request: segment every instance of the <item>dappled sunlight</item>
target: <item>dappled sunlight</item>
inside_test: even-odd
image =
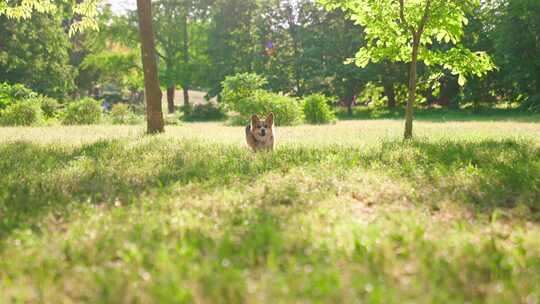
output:
[[[0,0],[0,304],[9,303],[381,303],[540,303],[540,69],[538,36],[540,8],[539,0],[384,0],[227,0],[215,1],[187,0]]]
[[[402,139],[403,121],[385,120],[365,120],[363,121],[340,121],[335,124],[318,126],[308,125],[293,127],[276,127],[277,145],[298,146],[322,146],[338,145],[364,147],[370,146],[384,141]],[[143,125],[128,126],[124,125],[98,125],[96,126],[52,126],[48,127],[0,128],[0,142],[29,141],[36,143],[56,143],[60,142],[77,146],[83,144],[90,143],[103,139],[119,139],[123,138],[134,139],[144,136],[145,129]],[[502,122],[417,122],[415,131],[418,138],[443,139],[489,139],[498,140],[504,138],[529,139],[536,141],[540,136],[540,125],[536,123]],[[208,143],[219,143],[239,145],[245,145],[244,127],[237,127],[227,126],[220,122],[207,122],[203,123],[188,123],[178,126],[166,126],[167,132],[158,137],[177,139],[195,139]]]
[[[341,150],[312,149],[310,157],[295,149],[279,151],[273,155],[253,155],[237,148],[230,150],[242,162],[253,163],[248,171],[232,165],[221,168],[197,162],[199,154],[210,156],[230,148],[208,146],[197,142],[165,142],[161,139],[144,139],[137,141],[103,141],[71,151],[24,147],[18,147],[19,160],[41,153],[35,164],[46,155],[51,160],[43,166],[67,173],[86,161],[79,156],[109,165],[82,178],[94,183],[78,183],[78,175],[70,176],[76,189],[66,188],[66,199],[77,203],[66,210],[54,204],[39,217],[22,219],[12,231],[4,226],[0,249],[4,263],[0,262],[3,270],[14,278],[8,286],[27,286],[11,290],[6,296],[29,300],[30,291],[37,287],[57,291],[45,295],[46,301],[62,301],[82,297],[97,300],[94,288],[108,291],[100,300],[120,301],[126,292],[136,299],[142,299],[159,291],[164,291],[167,298],[192,299],[202,296],[209,300],[243,301],[262,296],[277,299],[303,299],[309,292],[329,301],[346,301],[349,297],[387,301],[425,297],[425,290],[432,290],[430,300],[479,298],[486,300],[511,299],[530,283],[530,278],[540,271],[537,238],[540,234],[539,225],[527,221],[528,215],[505,216],[500,212],[484,213],[449,194],[444,205],[431,200],[421,179],[414,182],[400,177],[399,164],[384,154],[413,152],[409,147],[400,152],[393,147],[399,142],[388,143],[389,148],[369,155],[382,160],[376,165],[349,160]],[[146,162],[145,177],[150,181],[166,167],[170,175],[159,177],[160,185],[154,182],[135,184],[127,178]],[[426,155],[425,164],[443,163],[450,168],[458,159]],[[43,192],[30,200],[36,209],[50,193]],[[419,143],[414,145],[432,155],[438,149]],[[8,203],[8,215],[26,211]],[[52,271],[55,275],[54,281],[36,279],[36,272],[46,278]],[[192,286],[179,290],[163,289],[163,285]],[[300,154],[307,162],[294,164],[294,153]],[[60,190],[70,178],[54,180]],[[122,189],[139,189],[129,194],[119,195]],[[431,171],[429,167],[419,166],[418,174]],[[161,155],[184,155],[183,161]],[[57,289],[58,286],[80,286],[74,289]],[[30,181],[15,180],[13,185],[22,185]],[[97,201],[95,194],[88,189],[103,193]],[[456,288],[463,290],[459,296],[451,292]],[[500,267],[500,257],[506,257],[504,267]],[[225,173],[237,178],[223,180]],[[121,156],[122,161],[115,163],[114,156]],[[120,174],[111,181],[108,174]],[[473,157],[461,152],[464,160]],[[115,192],[107,192],[110,182]],[[192,168],[188,160],[198,164]],[[441,151],[448,147],[441,143]],[[30,261],[28,252],[34,252]]]

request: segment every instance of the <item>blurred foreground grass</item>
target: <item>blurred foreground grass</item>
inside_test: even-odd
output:
[[[396,120],[342,122],[331,126],[305,126],[278,129],[279,147],[274,153],[253,154],[244,147],[242,129],[207,122],[168,128],[166,134],[154,137],[144,136],[141,126],[106,126],[26,128],[0,128],[0,303],[21,302],[69,303],[75,302],[140,303],[218,302],[223,303],[329,302],[334,303],[449,302],[538,303],[540,296],[540,124],[509,122],[417,122],[417,140],[406,144],[401,141],[402,122]]]

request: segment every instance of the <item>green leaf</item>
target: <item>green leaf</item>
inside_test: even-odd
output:
[[[460,86],[464,86],[466,82],[466,78],[461,74],[460,74],[458,79],[458,83]]]
[[[450,35],[446,34],[448,35],[445,35],[444,39],[445,43],[449,43],[451,38]]]
[[[442,42],[446,34],[446,33],[442,31],[438,33],[436,37],[437,41]]]

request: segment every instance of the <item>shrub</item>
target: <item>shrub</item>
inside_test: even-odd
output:
[[[119,103],[114,105],[113,104],[111,111],[111,115],[113,124],[137,124],[141,122],[141,118],[133,113],[128,104],[123,103]]]
[[[47,117],[54,117],[60,107],[59,103],[56,99],[44,96],[40,96],[38,99],[40,100],[41,110],[42,108],[43,114]]]
[[[236,124],[245,123],[254,114],[266,116],[269,112],[274,112],[276,116],[276,123],[279,125],[293,125],[302,122],[302,110],[299,101],[295,98],[269,92],[262,89],[262,86],[267,82],[262,77],[256,74],[239,74],[235,76],[227,77],[223,84],[223,104],[226,110],[236,112],[239,116],[232,122]]]
[[[259,90],[249,97],[240,99],[235,103],[235,106],[232,110],[239,114],[232,122],[234,124],[243,124],[249,121],[250,117],[254,114],[261,116],[265,116],[272,111],[275,115],[275,123],[282,126],[289,125],[293,125],[301,123],[303,118],[302,108],[298,99],[291,97],[265,91]]]
[[[540,94],[539,94],[532,96],[523,101],[520,107],[522,110],[534,112],[540,112]]]
[[[321,94],[312,94],[314,95],[307,96],[304,101],[303,108],[304,115],[307,122],[313,124],[323,124],[328,123],[335,122],[336,118],[335,114],[329,105],[327,97]]]
[[[36,99],[26,99],[28,100],[21,101],[8,105],[4,110],[0,111],[0,124],[8,126],[29,126],[39,124],[42,120],[42,111],[39,102],[36,101]]]
[[[233,104],[239,99],[245,98],[250,96],[257,91],[261,90],[267,82],[263,77],[257,74],[253,73],[243,73],[232,76],[226,77],[222,84],[223,88],[222,95],[224,104]]]
[[[32,90],[21,84],[11,85],[7,83],[0,83],[0,110],[4,109],[16,101],[19,101],[38,97],[38,94],[32,91]]]
[[[84,98],[80,100],[73,102],[68,105],[64,114],[63,121],[64,124],[72,125],[79,124],[92,124],[99,123],[101,119],[102,115],[102,111],[101,106],[99,102],[91,98]]]
[[[31,103],[33,103],[41,105],[41,109],[44,115],[49,117],[53,117],[59,107],[58,101],[52,98],[38,94],[22,84],[18,84],[12,85],[5,83],[0,83],[0,110],[4,109],[13,104],[16,103],[27,100]]]
[[[211,103],[203,104],[184,106],[182,108],[183,114],[184,112],[183,120],[188,121],[212,121],[221,120],[225,118],[225,114],[222,109],[215,105]]]

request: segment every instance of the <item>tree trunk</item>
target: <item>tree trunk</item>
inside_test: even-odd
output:
[[[187,18],[189,8],[186,5],[186,11],[183,17],[183,54],[183,60],[186,67],[188,66],[190,60],[189,51],[189,39],[188,22]],[[188,80],[190,75],[184,75],[184,83],[182,86],[183,88],[184,106],[188,106],[190,104],[189,93],[189,80]]]
[[[302,68],[299,62],[298,58],[300,58],[300,52],[298,42],[298,38],[296,26],[297,26],[293,20],[289,19],[289,23],[288,24],[289,28],[289,32],[291,36],[293,44],[293,53],[295,59],[293,63],[293,69],[294,77],[296,88],[296,96],[303,96],[303,90],[301,78],[302,74]],[[291,10],[293,8],[289,7]]]
[[[433,94],[433,89],[431,85],[430,85],[427,91],[426,95],[426,100],[428,107],[432,107],[435,101],[435,98]]]
[[[347,108],[347,114],[349,117],[353,116],[353,102],[355,93],[353,81],[352,81],[348,83],[347,82],[346,89],[344,98],[345,100],[345,104]]]
[[[348,96],[346,100],[347,110],[347,114],[350,118],[353,114],[352,106],[353,102],[353,99],[351,95],[349,98]]]
[[[387,103],[387,107],[390,109],[394,109],[396,106],[395,92],[394,85],[392,84],[386,84],[384,87],[384,93],[388,100]]]
[[[162,110],[162,95],[159,82],[156,58],[154,35],[152,26],[151,5],[151,0],[137,0],[137,8],[139,20],[139,33],[140,35],[144,75],[145,93],[147,105],[147,133],[159,133],[164,131],[164,122]]]
[[[420,34],[414,34],[413,44],[412,59],[410,67],[409,80],[408,99],[406,107],[406,119],[404,137],[406,139],[411,139],[413,136],[413,105],[416,98],[416,90],[417,64],[418,52],[420,41]]]
[[[176,86],[172,85],[167,88],[167,96],[168,112],[172,115],[175,111],[174,99],[175,95],[175,87]]]
[[[184,105],[187,106],[190,104],[189,90],[186,86],[185,88],[184,86],[183,91]]]

